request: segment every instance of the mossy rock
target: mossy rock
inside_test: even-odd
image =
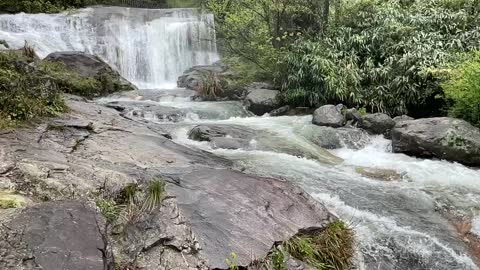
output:
[[[16,195],[14,191],[7,190],[3,191],[0,191],[0,209],[1,209],[21,208],[27,206],[30,202],[30,200],[22,196],[17,194]]]

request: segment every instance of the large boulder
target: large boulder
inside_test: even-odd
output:
[[[443,117],[439,118],[430,118],[406,121],[399,122],[392,131],[392,141],[393,151],[421,157],[434,157],[458,162],[469,165],[476,166],[480,166],[480,130],[465,121],[452,118]]]
[[[65,269],[74,270],[102,270],[110,269],[106,260],[107,246],[103,239],[100,220],[93,209],[80,202],[50,202],[19,210],[10,217],[0,221],[0,269],[24,269],[29,270],[38,269],[61,270]]]
[[[237,86],[235,82],[239,77],[226,66],[218,62],[211,65],[204,65],[194,66],[188,69],[177,79],[177,87],[196,91],[199,98],[205,100],[240,100],[244,97],[244,92],[242,88]],[[213,82],[216,89],[215,93],[209,93],[204,91],[204,88],[212,85]]]
[[[64,63],[67,67],[81,75],[83,77],[93,77],[110,84],[117,89],[114,91],[125,91],[136,90],[136,87],[124,78],[108,64],[97,56],[77,51],[69,51],[67,52],[55,52],[48,55],[44,60]]]
[[[324,105],[314,111],[312,123],[319,126],[324,126],[335,127],[335,128],[344,126],[345,124],[345,118],[343,114],[342,113],[340,108],[333,105]]]
[[[358,124],[359,127],[367,131],[372,134],[378,134],[376,135],[385,134],[389,134],[390,130],[395,126],[395,121],[389,116],[383,113],[377,113],[373,114],[370,114],[362,116]]]
[[[251,83],[247,88],[247,95],[245,99],[245,105],[247,109],[257,115],[263,115],[272,111],[280,107],[281,105],[280,95],[280,91],[276,90],[271,90],[274,88],[270,85],[265,83]]]

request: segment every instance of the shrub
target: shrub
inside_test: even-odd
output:
[[[465,61],[460,64],[448,74],[449,78],[446,82],[442,84],[446,98],[452,101],[453,103],[449,109],[449,114],[454,117],[462,118],[467,121],[475,125],[480,127],[480,52],[475,52],[471,58]]]
[[[20,122],[34,119],[38,117],[51,116],[55,116],[67,110],[58,87],[52,79],[44,73],[37,71],[34,67],[30,65],[27,58],[22,54],[10,52],[4,52],[0,54],[0,128],[4,128],[16,125]]]
[[[431,110],[427,113],[439,113],[431,109],[439,108],[438,104],[428,104],[434,97],[442,92],[437,80],[429,70],[441,66],[450,61],[454,53],[467,52],[480,47],[480,2],[473,0],[382,1],[378,0],[359,0],[357,1],[345,1],[335,12],[331,27],[323,35],[298,41],[290,45],[280,57],[280,71],[276,77],[283,87],[283,91],[287,101],[299,105],[316,106],[335,101],[368,108],[371,111],[385,112],[392,115],[408,113],[418,114],[425,110]]]

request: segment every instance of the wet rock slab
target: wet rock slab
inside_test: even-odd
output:
[[[11,215],[11,220],[0,220],[0,269],[9,270],[20,269],[79,270],[105,270],[107,263],[105,259],[106,249],[96,212],[81,202],[50,202],[27,208]]]
[[[325,208],[314,200],[302,190],[282,181],[248,175],[227,169],[213,169],[207,168],[193,171],[180,177],[180,186],[172,186],[172,191],[177,197],[180,208],[191,224],[199,239],[204,254],[208,259],[212,268],[226,269],[225,260],[234,251],[237,255],[237,263],[244,266],[250,263],[253,255],[260,259],[266,255],[275,242],[287,240],[295,235],[300,229],[321,228],[334,218]]]

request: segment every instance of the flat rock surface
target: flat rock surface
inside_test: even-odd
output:
[[[237,254],[237,263],[242,266],[249,263],[253,254],[260,258],[266,255],[275,242],[287,240],[296,234],[300,229],[315,228],[320,228],[330,222],[332,217],[323,206],[316,202],[302,190],[293,186],[287,182],[247,175],[242,173],[226,169],[212,169],[207,168],[193,171],[180,177],[180,186],[173,187],[173,192],[177,195],[179,206],[191,224],[199,239],[205,255],[210,261],[212,268],[226,268],[225,259],[229,258],[232,252]]]
[[[0,269],[8,270],[13,269],[86,270],[101,270],[106,269],[104,260],[105,246],[97,219],[96,211],[79,202],[52,202],[42,204],[24,209],[7,222],[0,222],[0,259]]]

